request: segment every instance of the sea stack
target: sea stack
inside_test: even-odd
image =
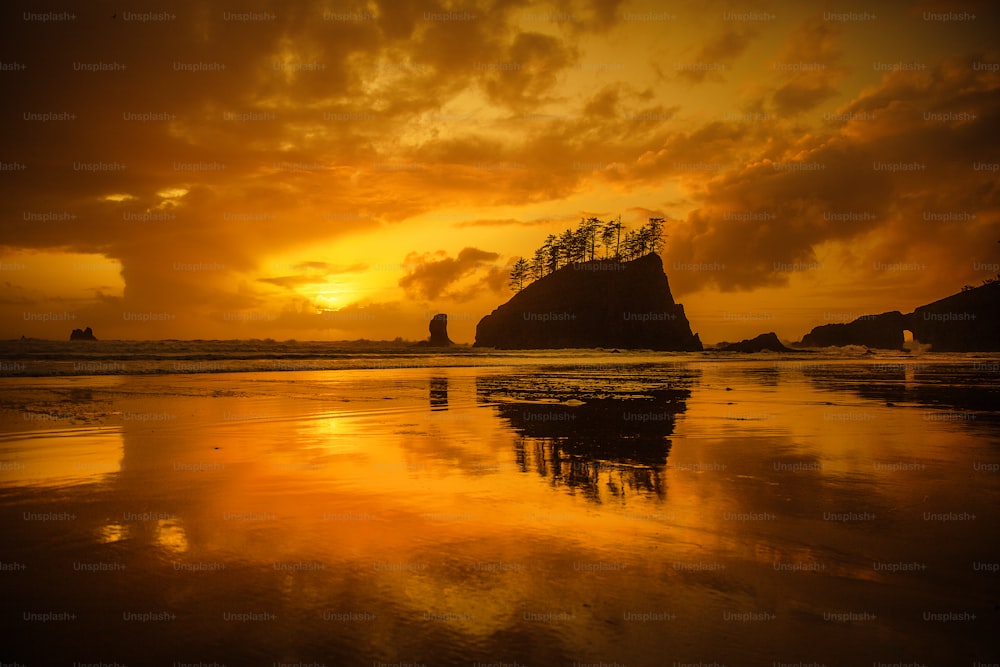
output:
[[[448,338],[447,327],[447,314],[441,313],[433,316],[429,324],[430,337],[427,344],[434,347],[446,347],[455,344]]]
[[[475,346],[502,349],[614,348],[678,351],[702,351],[701,341],[691,330],[682,305],[674,302],[660,257],[653,252],[632,261],[596,260],[567,265],[533,282],[481,320],[477,325]]]
[[[87,327],[85,330],[77,329],[72,330],[70,337],[71,341],[81,340],[90,341],[96,341],[97,339],[94,335],[91,327]]]
[[[751,353],[767,351],[782,352],[792,351],[782,344],[774,332],[769,333],[761,334],[752,339],[746,339],[739,342],[728,344],[720,348],[723,351]]]

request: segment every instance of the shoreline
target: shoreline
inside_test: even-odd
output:
[[[896,364],[909,366],[978,363],[983,372],[1000,372],[1000,353],[980,352],[913,352],[902,350],[870,350],[861,347],[802,349],[748,353],[710,349],[696,352],[637,350],[580,349],[572,348],[548,350],[495,350],[491,348],[402,348],[392,351],[311,350],[287,353],[197,350],[150,353],[143,348],[127,350],[93,349],[76,350],[68,346],[37,354],[14,354],[0,350],[0,382],[5,378],[220,374],[258,372],[291,372],[428,368],[499,367],[511,365],[531,365],[622,368],[641,363],[682,363],[697,364],[759,362],[777,364],[811,363],[818,366],[846,363]]]
[[[5,608],[27,633],[52,631],[20,613],[66,612],[105,623],[123,637],[106,659],[139,663],[153,636],[197,647],[203,656],[250,664],[244,646],[277,655],[292,646],[320,655],[371,656],[384,637],[412,631],[414,659],[434,665],[444,627],[457,650],[507,651],[512,637],[549,642],[561,663],[588,637],[622,664],[643,664],[639,650],[673,651],[680,632],[695,652],[711,652],[727,665],[762,647],[761,626],[799,654],[822,645],[828,661],[847,664],[848,653],[905,645],[935,663],[974,623],[925,623],[920,610],[972,610],[995,589],[994,534],[982,532],[999,518],[1000,462],[994,452],[997,410],[964,420],[924,418],[962,412],[966,395],[995,395],[989,373],[955,373],[955,363],[876,367],[867,360],[690,362],[619,358],[505,366],[350,370],[328,372],[0,378],[0,522],[5,533]],[[850,642],[830,640],[830,628],[868,612],[877,638],[855,631]],[[58,628],[73,646],[91,643],[88,626],[78,622]],[[175,614],[139,624],[122,614]],[[331,632],[331,622],[355,624],[351,633]],[[66,419],[24,420],[24,410]],[[608,618],[627,624],[609,630]]]

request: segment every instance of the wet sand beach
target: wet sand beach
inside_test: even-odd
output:
[[[529,360],[510,365],[285,372],[1,378],[0,495],[2,614],[11,637],[0,651],[3,663],[238,664],[576,665],[971,664],[1000,660],[990,635],[1000,619],[1000,428],[995,379],[980,359],[949,357],[875,361],[681,356],[619,359],[607,354],[580,362]]]

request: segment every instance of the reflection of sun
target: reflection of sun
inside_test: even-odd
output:
[[[170,519],[157,521],[157,534],[156,541],[159,546],[166,550],[181,553],[187,551],[188,547],[188,543],[184,529],[177,520]]]
[[[120,202],[131,201],[136,199],[136,197],[130,194],[120,193],[106,195],[103,199],[106,201],[116,202],[116,203]]]
[[[129,537],[129,530],[127,526],[120,524],[109,524],[100,528],[98,532],[98,541],[105,544],[121,541]]]

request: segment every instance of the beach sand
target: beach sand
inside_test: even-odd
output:
[[[968,403],[979,380],[972,372],[954,388],[954,368],[881,369],[853,362],[821,368],[799,362],[733,361],[671,364],[399,369],[184,375],[0,378],[0,517],[4,623],[16,637],[0,650],[1,661],[29,664],[118,663],[177,663],[476,664],[856,664],[909,662],[936,665],[998,660],[989,636],[998,618],[1000,481],[996,413]]]

